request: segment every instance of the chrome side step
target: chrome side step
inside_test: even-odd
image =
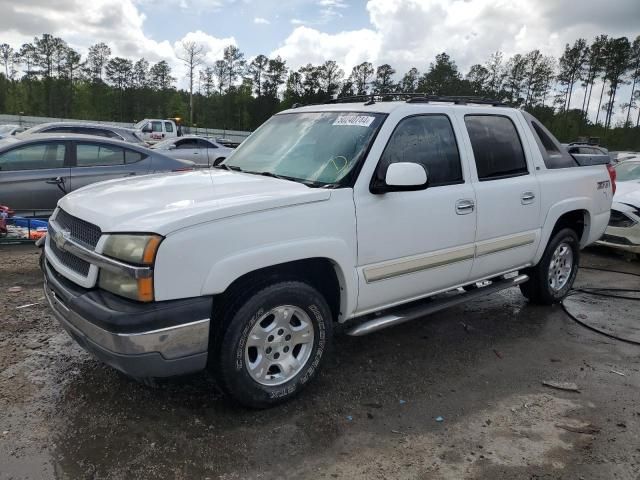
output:
[[[386,313],[364,322],[349,330],[347,334],[351,336],[361,336],[369,334],[385,328],[419,318],[473,299],[524,283],[530,278],[526,274],[521,274],[514,277],[495,281],[489,285],[465,292],[442,298],[435,298],[430,302],[412,306],[401,306]]]

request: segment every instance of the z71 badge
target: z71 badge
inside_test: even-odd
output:
[[[597,188],[598,190],[605,189],[609,189],[610,187],[610,181],[608,180],[604,181],[601,181],[597,182]]]

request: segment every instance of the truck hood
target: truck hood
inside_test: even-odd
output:
[[[243,214],[326,200],[330,197],[330,191],[322,188],[311,188],[299,183],[251,174],[218,170],[197,170],[193,172],[150,175],[137,178],[112,180],[91,185],[68,194],[59,201],[58,205],[68,213],[99,226],[103,232],[150,232],[164,235],[189,226]]]
[[[614,202],[630,204],[640,208],[640,181],[636,180],[630,180],[632,181],[617,182],[616,187],[616,192],[613,199]]]

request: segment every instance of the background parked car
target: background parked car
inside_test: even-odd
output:
[[[149,144],[153,144],[169,138],[173,138],[181,136],[181,129],[173,120],[151,119],[144,119],[134,125],[134,129],[139,137]]]
[[[615,165],[617,190],[613,198],[610,220],[604,235],[598,243],[618,249],[640,254],[640,159],[624,161]]]
[[[194,169],[193,162],[170,158],[160,152],[112,139],[81,135],[48,134],[46,135],[31,135],[24,139],[14,137],[5,140],[0,149],[0,204],[9,206],[17,210],[36,210],[40,212],[49,212],[53,210],[58,200],[67,193],[92,183],[110,179],[161,172],[167,172]]]
[[[151,146],[152,150],[158,150],[165,154],[174,158],[189,160],[194,161],[198,167],[205,167],[215,165],[219,163],[230,155],[235,150],[221,144],[210,138],[200,137],[192,135],[168,139]]]
[[[24,130],[24,128],[18,125],[0,125],[0,139],[3,138],[14,135]]]
[[[611,156],[606,148],[590,144],[575,143],[571,143],[567,145],[568,152],[574,157],[579,164],[583,166],[612,163]]]
[[[615,163],[621,162],[629,160],[640,160],[640,152],[626,151],[616,151],[614,152],[609,152],[612,158]]]
[[[115,139],[138,145],[146,145],[142,138],[136,134],[135,130],[122,127],[100,124],[73,122],[56,122],[52,123],[46,123],[37,125],[26,130],[19,135],[24,138],[26,135],[47,133],[76,134],[97,136]]]

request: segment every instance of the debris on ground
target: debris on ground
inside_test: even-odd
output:
[[[39,305],[39,303],[29,303],[31,304],[27,304],[16,307],[16,309],[20,309],[27,308],[34,306]]]
[[[444,421],[444,417],[440,416],[439,416],[435,418],[435,421],[440,423]]]
[[[502,355],[498,350],[494,349],[493,350],[494,354],[500,359],[504,358],[503,357]]]
[[[588,424],[579,426],[567,424],[555,424],[556,427],[575,433],[586,434],[596,434],[600,432],[601,428],[592,424]]]
[[[10,293],[19,293],[22,291],[22,287],[18,286],[16,286],[8,288],[7,292]]]
[[[406,401],[401,399],[399,400],[399,404],[401,404],[401,405],[406,403]]]
[[[610,372],[616,374],[620,376],[625,376],[627,375],[623,373],[615,370],[610,370]]]
[[[352,421],[353,419],[354,418],[350,415],[346,416],[346,418],[348,421]]]
[[[578,386],[574,383],[568,382],[546,381],[542,381],[542,385],[557,389],[566,391],[570,391],[580,393]]]
[[[366,403],[362,403],[361,405],[365,407],[374,408],[378,409],[382,408],[382,404],[377,402],[368,402]]]

